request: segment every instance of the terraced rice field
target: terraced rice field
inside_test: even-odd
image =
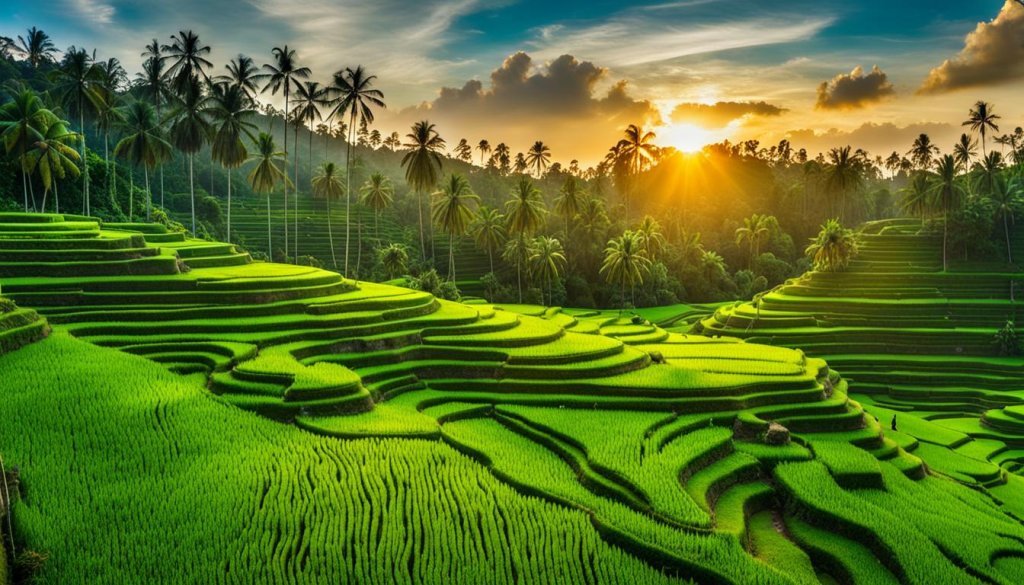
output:
[[[12,508],[20,546],[50,553],[38,577],[42,582],[648,583],[935,583],[1017,583],[1024,552],[1024,498],[1018,475],[987,461],[1008,450],[923,417],[910,418],[893,434],[851,398],[849,384],[823,360],[801,351],[679,332],[700,308],[675,307],[634,322],[615,313],[447,302],[407,289],[347,280],[333,271],[255,262],[231,245],[190,240],[152,225],[103,225],[88,217],[0,214],[0,273],[4,295],[43,316],[54,331],[48,338],[0,356],[0,421],[0,452],[21,468],[25,492]],[[788,428],[791,440],[772,445],[765,437],[771,421]],[[864,394],[868,410],[885,415],[880,395]]]

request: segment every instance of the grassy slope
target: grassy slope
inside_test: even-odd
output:
[[[496,480],[481,466],[438,442],[381,440],[342,441],[316,436],[225,405],[196,383],[196,377],[179,377],[144,359],[90,345],[59,332],[50,338],[0,358],[0,419],[16,423],[0,425],[0,440],[8,459],[24,469],[26,502],[15,507],[16,529],[24,547],[51,553],[41,579],[46,583],[261,582],[324,582],[441,581],[460,583],[525,581],[563,583],[585,574],[600,576],[601,582],[664,583],[671,580],[598,538],[584,514],[523,496]],[[449,547],[454,526],[473,533],[472,546]],[[408,483],[396,493],[396,476]]]

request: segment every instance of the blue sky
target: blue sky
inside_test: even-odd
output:
[[[444,122],[461,134],[510,131],[509,143],[546,131],[566,135],[545,138],[575,146],[586,142],[569,134],[602,122],[601,140],[621,121],[608,104],[596,105],[617,82],[628,82],[629,113],[640,111],[634,102],[648,103],[666,125],[676,102],[769,102],[786,113],[766,119],[748,115],[726,129],[700,136],[710,139],[756,134],[772,141],[791,129],[845,135],[867,124],[893,124],[901,128],[930,124],[950,125],[980,96],[968,91],[922,97],[915,93],[931,71],[964,50],[965,38],[977,25],[1011,9],[1001,0],[928,2],[912,0],[846,2],[801,0],[768,3],[749,0],[669,0],[627,3],[602,0],[377,0],[369,3],[346,0],[179,0],[171,3],[142,0],[3,0],[5,8],[0,14],[0,34],[15,36],[33,24],[46,30],[61,48],[72,44],[98,48],[100,56],[118,56],[131,71],[138,67],[140,48],[154,36],[164,41],[175,30],[193,28],[213,49],[217,67],[240,51],[266,61],[271,47],[289,42],[322,81],[336,68],[362,63],[378,75],[391,107],[380,123],[400,125],[432,111],[415,105],[434,100],[442,87],[462,88],[468,79],[482,80],[481,93],[489,92],[489,77],[510,55],[523,50],[531,56],[531,74],[545,74],[545,64],[565,53],[594,64],[602,73],[583,82],[596,101],[583,109],[603,120],[580,120],[556,129],[548,121],[531,129],[531,119],[504,122],[480,105],[477,118],[460,119],[451,107]],[[840,112],[815,108],[820,84],[860,68],[868,78],[874,65],[880,66],[879,94]],[[1003,106],[1004,113],[1019,117],[1024,109],[1014,110],[1013,88],[1003,81],[985,89],[985,98]],[[874,81],[856,76],[835,81],[854,88]],[[519,93],[520,100],[533,101],[528,94]]]

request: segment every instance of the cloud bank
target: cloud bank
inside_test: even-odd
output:
[[[689,103],[680,103],[673,110],[671,116],[672,121],[678,123],[694,123],[709,128],[723,128],[733,121],[749,116],[776,117],[781,115],[788,110],[763,101],[755,102],[745,102],[723,101],[713,104]]]
[[[826,110],[843,110],[858,109],[883,100],[895,94],[895,88],[888,78],[887,74],[876,65],[867,75],[860,66],[855,67],[850,74],[839,74],[829,81],[821,83],[817,91],[817,99],[816,108]]]
[[[1007,0],[997,17],[989,23],[981,23],[965,38],[965,45],[959,54],[932,70],[918,91],[923,94],[935,94],[966,88],[1007,83],[1024,78],[1024,6],[1012,0]]]

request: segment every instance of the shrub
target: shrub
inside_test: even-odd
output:
[[[1008,320],[1002,329],[996,333],[993,342],[997,347],[1001,356],[1020,356],[1022,353],[1022,347],[1019,334],[1017,333],[1014,321]]]

